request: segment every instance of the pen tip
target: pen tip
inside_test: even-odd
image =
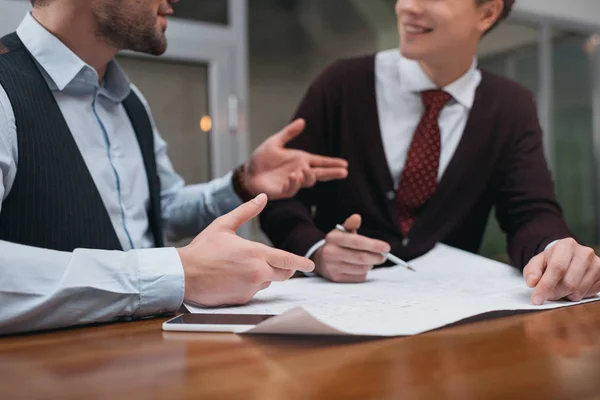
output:
[[[412,267],[409,265],[407,268],[412,271],[415,272],[417,271]]]

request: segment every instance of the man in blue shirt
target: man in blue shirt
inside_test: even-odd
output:
[[[296,270],[312,271],[313,261],[237,237],[236,229],[260,213],[268,200],[292,197],[300,188],[312,186],[318,181],[346,178],[347,162],[284,148],[287,142],[302,132],[305,122],[298,120],[262,144],[243,167],[208,184],[186,186],[173,169],[166,152],[166,145],[155,128],[147,102],[113,59],[119,50],[125,49],[159,55],[166,51],[166,18],[173,13],[170,0],[32,0],[33,10],[27,14],[16,32],[0,40],[0,263],[0,333],[10,333],[145,316],[176,311],[184,301],[207,306],[245,303],[272,282],[288,279]],[[177,249],[163,247],[163,231],[175,238],[197,236],[190,245]]]

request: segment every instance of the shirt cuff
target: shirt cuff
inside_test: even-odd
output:
[[[313,245],[308,251],[305,256],[305,258],[309,258],[310,259],[314,254],[318,250],[326,244],[326,241],[327,240],[323,239]],[[317,274],[313,272],[305,272],[304,275],[308,277],[312,277],[317,276]]]
[[[547,245],[544,250],[545,251],[551,248],[557,243],[561,240],[556,240],[552,242]]]
[[[306,254],[305,257],[310,259],[314,254],[314,253],[326,244],[326,240],[324,239],[318,242],[311,247]]]
[[[212,197],[219,206],[222,215],[229,213],[238,207],[243,203],[235,191],[232,180],[233,172],[229,172],[224,176],[213,181],[215,185]]]
[[[182,263],[176,248],[158,248],[152,249],[134,250],[137,256],[139,268],[139,290],[140,296],[139,317],[155,315],[174,312],[178,310],[183,302],[185,287],[184,273]]]

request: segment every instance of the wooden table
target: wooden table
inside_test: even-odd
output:
[[[380,340],[286,337],[257,337],[216,334],[173,333],[161,331],[162,319],[111,325],[0,339],[0,399],[55,399],[138,398],[167,399],[187,398],[244,399],[427,399],[455,398],[462,399],[600,399],[600,303],[558,310],[510,317],[455,327],[413,337]]]

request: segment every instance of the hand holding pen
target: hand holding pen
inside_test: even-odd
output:
[[[387,256],[391,249],[388,243],[356,234],[362,223],[361,216],[355,214],[348,218],[341,227],[344,231],[337,229],[332,230],[326,237],[324,245],[316,251],[312,258],[316,264],[315,272],[331,281],[347,283],[358,283],[366,281],[368,272],[376,265],[383,264],[388,258]]]
[[[414,272],[416,272],[416,270],[410,266],[407,262],[392,254],[388,252],[389,253],[383,253],[382,255],[389,261],[393,263],[398,266],[402,266]],[[338,224],[337,226],[336,224],[336,229],[342,232],[349,233],[343,226]]]

